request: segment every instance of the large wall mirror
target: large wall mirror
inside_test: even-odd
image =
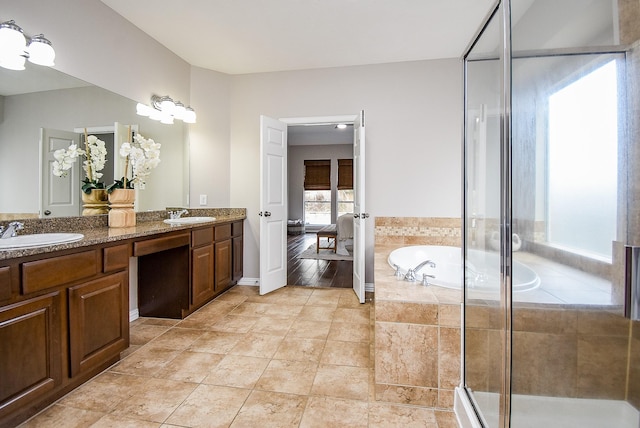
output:
[[[41,165],[41,141],[43,130],[57,130],[74,133],[87,127],[90,134],[105,133],[105,140],[109,146],[108,134],[116,123],[137,127],[139,133],[161,144],[161,163],[151,174],[144,189],[138,192],[136,204],[137,211],[149,211],[188,205],[188,128],[182,122],[166,125],[136,114],[136,102],[53,69],[29,64],[24,71],[13,71],[0,68],[0,182],[2,186],[0,193],[0,219],[35,217],[45,217],[41,211],[41,199],[43,174],[49,174],[51,180],[55,179],[47,164]],[[117,156],[117,146],[107,157]],[[105,171],[114,166],[108,162]],[[85,178],[81,170],[80,178]]]

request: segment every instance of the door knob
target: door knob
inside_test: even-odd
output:
[[[272,214],[268,211],[265,211],[264,214],[265,217],[270,217],[271,215]]]
[[[360,217],[364,219],[369,218],[369,214],[367,213],[362,213],[361,212]]]
[[[355,218],[360,218],[360,214],[356,213],[352,216]]]

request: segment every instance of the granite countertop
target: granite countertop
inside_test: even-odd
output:
[[[123,228],[109,228],[107,215],[88,217],[70,217],[49,219],[24,220],[25,227],[21,234],[50,233],[82,233],[85,237],[78,241],[34,248],[25,248],[10,250],[0,250],[0,261],[40,254],[45,254],[63,250],[150,236],[183,230],[188,230],[209,225],[213,225],[246,219],[246,209],[235,209],[231,208],[219,209],[189,209],[189,214],[182,217],[197,216],[211,216],[217,219],[213,221],[179,225],[171,225],[163,222],[167,217],[167,211],[159,211],[136,213],[136,226]]]

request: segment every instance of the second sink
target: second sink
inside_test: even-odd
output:
[[[85,235],[77,233],[43,233],[39,234],[21,235],[3,239],[0,239],[0,250],[5,250],[40,247],[77,241],[83,239]]]
[[[202,216],[200,217],[186,217],[174,219],[165,219],[163,223],[172,224],[183,225],[206,222],[215,221],[216,217]]]

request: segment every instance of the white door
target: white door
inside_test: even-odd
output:
[[[287,126],[284,122],[261,115],[260,120],[261,135],[260,142],[261,151],[260,218],[260,296],[287,285],[287,253],[286,236],[287,228],[286,224],[287,208]]]
[[[65,178],[54,176],[52,172],[53,154],[57,149],[67,149],[70,144],[79,144],[79,134],[71,132],[58,130],[41,128],[41,185],[41,217],[80,216],[80,202],[81,180],[80,175],[81,169],[79,160],[76,161]]]
[[[365,303],[365,222],[369,215],[365,211],[365,132],[364,111],[361,111],[354,122],[354,152],[353,156],[354,176],[354,227],[353,234],[354,248],[353,271],[353,288],[361,303]]]

